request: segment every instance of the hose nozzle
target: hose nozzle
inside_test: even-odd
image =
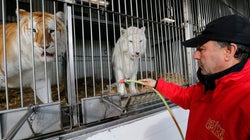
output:
[[[123,84],[127,81],[125,79],[121,79],[120,82],[120,84]]]

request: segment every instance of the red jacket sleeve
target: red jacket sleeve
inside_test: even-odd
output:
[[[180,86],[176,84],[168,82],[161,78],[159,78],[157,82],[156,89],[157,90],[165,97],[174,103],[180,106],[185,109],[189,109],[194,96],[195,97],[198,93],[199,94],[203,93],[204,87],[201,83],[197,83],[199,84],[193,86],[187,87]]]

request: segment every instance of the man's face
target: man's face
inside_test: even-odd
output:
[[[220,47],[218,43],[215,41],[209,41],[204,44],[200,46],[197,47],[193,57],[198,61],[198,64],[201,69],[201,73],[204,75],[209,75],[217,73],[225,69],[225,60],[226,48],[228,47]]]

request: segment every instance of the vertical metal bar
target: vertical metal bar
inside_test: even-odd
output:
[[[174,37],[174,26],[172,25],[168,28],[170,28],[170,32],[169,33],[171,37],[171,40],[169,44],[170,44],[169,51],[169,56],[170,62],[169,66],[170,64],[169,73],[169,81],[170,79],[171,74],[173,74],[174,68],[174,64],[173,60],[174,61],[173,57],[174,55],[173,53],[175,48],[173,47]],[[172,0],[168,3],[171,5],[170,12],[170,16],[172,19],[173,15],[173,4]]]
[[[75,22],[75,18],[73,18],[72,24],[73,28],[73,35],[74,33],[73,38],[74,36],[73,41],[73,47],[74,53],[73,57],[74,65],[73,63],[74,68],[75,76],[74,74],[75,83],[74,88],[75,86],[75,92],[72,94],[74,94],[76,103],[72,106],[73,108],[73,115],[74,121],[77,122],[73,125],[77,125],[77,123],[80,127],[80,115],[79,106],[77,104],[79,101],[78,83],[78,77],[77,68],[78,70],[76,63],[77,65],[77,58],[74,59],[74,56],[77,56],[76,40],[76,33]],[[72,13],[73,17],[76,17],[75,16],[75,12],[74,5],[72,5]]]
[[[214,17],[214,12],[216,12],[212,9],[214,8],[213,1],[210,1],[210,5],[209,9],[211,16],[211,18]]]
[[[94,65],[94,50],[93,46],[94,48],[93,43],[93,32],[92,17],[92,12],[91,3],[89,0],[89,8],[90,6],[89,10],[90,24],[90,37],[91,41],[90,39],[91,45],[91,56],[92,70],[92,80],[93,84],[92,82],[93,86],[93,94],[94,92],[93,96],[96,96],[95,83],[95,72],[94,68],[95,70]]]
[[[120,1],[121,0],[118,0],[118,13],[122,13],[121,12],[121,9],[120,4],[121,6]],[[121,29],[121,15],[120,14],[118,15],[119,23],[119,29]]]
[[[57,33],[57,25],[56,21],[57,23],[56,10],[56,4],[54,0],[53,2],[53,6],[54,16],[55,30],[55,45],[56,59],[56,76],[57,90],[58,100],[61,101],[60,96],[60,91],[59,76],[59,71],[58,73],[59,69],[59,66],[58,53],[57,35],[56,31]]]
[[[43,26],[43,38],[44,52],[44,66],[45,74],[44,72],[45,77],[46,91],[45,95],[46,93],[48,98],[47,100],[49,101],[49,97],[51,96],[47,95],[51,92],[47,90],[49,89],[48,87],[48,80],[47,67],[47,63],[46,48],[46,35],[45,31],[46,33],[45,27],[46,29],[45,24],[45,13],[44,15],[45,9],[44,5],[44,0],[42,0],[42,12]]]
[[[76,100],[75,89],[75,85],[74,64],[73,47],[73,36],[72,19],[72,7],[69,5],[67,5],[67,15],[68,27],[68,52],[67,63],[68,61],[67,68],[67,79],[68,99],[69,104],[72,108],[71,107],[71,112],[73,116],[71,123],[71,127],[77,124],[77,114],[75,106],[76,106]]]
[[[216,8],[217,8],[216,13],[216,17],[218,17],[220,15],[221,11],[221,5],[219,4],[215,4]]]
[[[85,36],[84,23],[84,19],[83,12],[84,14],[83,7],[83,6],[81,6],[81,19],[82,33],[82,46],[83,46],[82,50],[83,64],[83,68],[82,66],[83,70],[84,81],[85,85],[84,83],[84,88],[85,98],[89,97],[88,96],[87,91],[87,87],[86,72],[86,57],[85,42]],[[84,121],[86,122],[86,114],[83,115],[85,115],[84,118],[85,120]],[[83,5],[83,1],[81,1],[81,5],[82,5]]]
[[[132,13],[130,15],[131,15],[131,17],[133,17],[133,6],[132,6],[132,0],[130,0],[130,12]],[[133,23],[133,18],[131,18],[131,26],[134,26],[134,23]],[[127,9],[126,6],[125,7]],[[125,0],[126,1],[126,0]],[[126,2],[125,2],[126,3]]]
[[[206,0],[204,1],[203,2],[203,12],[205,12],[203,14],[203,19],[202,26],[204,27],[206,22],[209,21],[207,19],[210,15],[208,10],[207,7],[207,3],[208,5],[207,0]],[[206,13],[208,14],[204,14],[205,13]]]
[[[211,21],[211,19],[213,16],[212,17],[212,12],[211,7],[213,6],[211,2],[209,1],[211,0],[207,0],[207,7],[206,5],[209,15],[207,18],[206,23]],[[205,26],[205,25],[204,24],[204,26]]]
[[[185,80],[185,84],[189,84],[187,82],[189,76],[188,75],[188,71],[187,56],[187,51],[185,47],[182,47],[182,51],[185,52],[183,56],[183,60],[185,61],[184,66],[184,70],[183,70],[185,74],[184,76]],[[185,22],[184,18],[183,20],[184,14],[183,10],[180,9],[181,12],[179,12],[183,15],[180,17],[182,19],[181,23],[180,27],[181,25],[181,36],[183,42],[185,38],[185,25],[184,27],[185,23]],[[180,6],[183,6],[183,2],[184,1],[180,0]]]
[[[101,89],[102,93],[101,91],[102,94],[104,90],[103,84],[104,86],[103,79],[103,69],[102,54],[102,49],[101,44],[102,46],[101,42],[102,44],[101,37],[101,33],[100,18],[100,11],[99,0],[98,1],[97,7],[98,11],[97,9],[98,14],[97,12],[98,16],[98,28],[99,42],[99,53],[100,57],[99,55],[100,64],[101,70],[100,68],[101,72]]]
[[[203,11],[204,13],[204,0],[201,1],[201,0],[199,2],[200,10],[199,8],[200,12],[200,17],[199,21],[200,23],[199,22],[200,29],[199,27],[200,30],[199,31],[203,30],[202,29],[203,22],[204,18],[203,15],[204,17]]]
[[[171,33],[172,27],[169,23],[167,26],[167,36],[169,37],[168,44],[167,42],[168,46],[166,50],[167,50],[166,54],[167,52],[167,58],[168,56],[167,62],[168,66],[167,70],[168,74],[169,75],[172,71],[171,70],[173,66],[172,65],[172,53],[171,49],[172,51],[172,46],[171,41],[172,43],[172,38],[173,38]],[[170,0],[169,0],[166,2],[167,12],[167,18],[171,18],[172,4],[171,6]],[[165,79],[169,81],[170,80],[170,76],[167,76],[167,79]]]
[[[165,76],[166,74],[165,79],[169,81],[169,76],[167,76],[167,74],[169,71],[169,53],[168,48],[171,47],[170,40],[171,38],[170,37],[169,24],[165,23],[164,26],[165,37],[166,47],[164,51],[166,59],[164,63],[165,63],[165,68],[166,66],[165,71],[166,69]],[[162,2],[163,7],[162,5],[163,9],[163,18],[171,18],[169,17],[168,16],[168,10],[170,5],[168,3],[170,2],[166,2],[166,5],[164,0]],[[165,8],[166,6],[166,10]]]
[[[154,58],[154,68],[155,70],[154,69],[155,73],[155,77],[158,77],[158,68],[156,51],[155,42],[155,35],[154,31],[155,33],[154,28],[154,22],[151,22],[152,30],[152,38],[153,42],[152,40],[153,45],[153,49],[154,55],[153,54]],[[152,1],[150,0],[150,10],[151,20],[154,21],[153,16],[153,12]]]
[[[125,29],[127,29],[129,25],[128,24],[127,9],[127,5],[126,0],[124,0],[124,14],[122,15],[126,15],[124,16],[125,18]],[[126,34],[126,39],[128,39],[128,34]],[[128,42],[130,41],[127,41],[126,44],[126,46],[128,46]],[[133,18],[131,18],[131,22],[133,22]],[[120,32],[120,38],[122,34],[121,33],[121,29]],[[124,60],[123,62],[122,62],[124,66],[125,64]],[[120,11],[118,12],[122,14],[122,12],[123,11]],[[122,55],[124,55],[124,53],[120,54]],[[129,46],[128,49],[131,49]],[[122,47],[118,48],[121,49],[121,48]],[[123,58],[124,56],[121,57]],[[120,16],[122,16],[121,14]],[[120,41],[119,43],[121,43]],[[121,28],[121,25],[120,26]],[[122,50],[121,51],[122,53]]]
[[[6,42],[6,28],[5,24],[6,26],[5,19],[6,21],[5,16],[5,2],[6,1],[2,0],[2,16],[3,18],[2,23],[3,21],[2,26],[3,24],[2,28],[3,32],[2,31],[3,37],[3,45],[4,61],[4,75],[5,85],[5,89],[6,105],[6,109],[9,110],[9,104],[8,89],[8,78],[7,63],[7,57]]]
[[[136,7],[135,5],[136,9],[136,21],[137,25],[136,25],[139,29],[139,22],[140,22],[139,18],[138,5],[138,1],[135,1]],[[139,65],[140,76],[142,79],[142,57],[140,54]],[[143,6],[144,5],[140,6],[143,7]],[[144,26],[143,23],[142,25]],[[145,43],[145,45],[146,45],[146,44]],[[137,85],[136,84],[136,86],[137,86]]]
[[[161,12],[162,12],[161,5],[161,4],[158,0],[158,8],[159,6],[158,11],[160,20],[159,23],[160,21],[159,27],[160,25],[160,33],[161,39],[161,43],[159,43],[159,45],[161,44],[161,47],[162,51],[161,49],[162,56],[161,58],[163,62],[162,61],[162,66],[163,72],[161,73],[165,74],[163,76],[165,80],[166,78],[166,58],[167,60],[165,53],[165,49],[164,40],[163,27],[161,26],[164,26],[161,21],[161,19],[163,19]],[[160,41],[160,36],[159,39]]]
[[[191,0],[189,4],[190,6],[190,10],[192,13],[193,14],[189,16],[191,16],[191,20],[190,22],[194,23],[192,24],[197,24],[194,22],[194,18],[192,18],[192,16],[195,17],[197,15],[197,11],[192,9],[195,9],[193,8],[195,4],[193,3],[195,3],[194,0]],[[186,7],[182,8],[185,9],[185,8]],[[183,14],[185,12],[184,10]],[[184,4],[183,3],[183,5],[184,5]],[[184,20],[184,22],[185,22],[185,21]]]
[[[145,26],[144,23],[145,19],[144,14],[144,5],[143,0],[139,1],[142,3],[140,3],[141,7],[141,18],[142,20],[141,21],[143,26]],[[139,9],[138,7],[138,3],[137,5],[137,9]],[[140,12],[138,10],[136,11]],[[140,14],[136,14],[138,15]],[[146,6],[146,8],[147,8],[147,7]],[[139,17],[140,16],[138,16],[138,17]]]
[[[182,84],[179,82],[183,82],[181,81],[180,80],[182,76],[183,78],[183,66],[185,62],[181,61],[183,60],[183,56],[184,52],[182,51],[181,40],[181,34],[180,32],[181,28],[180,21],[181,23],[179,16],[180,16],[179,9],[181,8],[177,8],[181,6],[180,5],[179,0],[178,0],[175,2],[176,8],[176,23],[175,21],[177,30],[176,34],[177,32],[178,42],[178,50],[179,60],[179,64],[183,64],[179,66],[178,71],[178,75],[176,76],[178,84]]]
[[[181,0],[178,0],[177,3],[178,8],[177,9],[177,23],[176,21],[178,29],[179,43],[179,53],[181,57],[180,62],[180,64],[182,64],[180,68],[180,73],[181,75],[184,79],[185,80],[187,77],[184,76],[187,76],[187,72],[185,71],[186,69],[186,62],[184,58],[186,58],[186,52],[184,48],[181,43],[183,38],[183,31],[182,33],[183,28],[181,24],[182,23],[183,23],[182,19],[183,15],[181,14],[183,14],[181,8]],[[186,81],[184,81],[182,81],[184,82]]]
[[[217,17],[217,12],[216,11],[218,10],[215,10],[217,5],[216,5],[214,1],[212,1],[211,3],[212,7],[211,5],[211,10],[213,14],[212,13],[212,17]]]
[[[34,47],[31,47],[32,49],[32,67],[33,83],[33,89],[36,89],[36,79],[35,64],[35,60],[34,51]],[[32,0],[30,0],[30,19],[32,19],[31,22],[31,29],[33,29],[33,13]],[[32,36],[31,37],[31,42],[32,46],[34,46],[34,39],[33,30],[30,30]],[[34,91],[34,103],[37,104],[36,90],[32,90]]]
[[[23,89],[22,85],[23,87],[22,80],[22,64],[21,57],[22,59],[21,52],[21,46],[22,48],[21,43],[21,37],[20,32],[21,34],[20,29],[21,31],[20,24],[20,18],[19,11],[17,13],[17,19],[18,33],[17,32],[18,36],[18,42],[19,56],[18,55],[19,61],[18,60],[19,64],[19,73],[20,89],[21,103],[21,107],[23,107]],[[18,9],[19,9],[19,4],[18,0],[16,2]]]
[[[105,19],[106,33],[106,40],[107,52],[107,56],[108,70],[108,78],[109,82],[108,85],[111,85],[111,78],[112,80],[111,73],[111,69],[110,66],[111,68],[110,59],[110,51],[109,47],[110,49],[109,44],[109,35],[108,30],[109,32],[108,23],[108,18],[107,11],[105,11]],[[109,89],[111,93],[111,88],[113,87],[109,86]],[[107,5],[105,4],[105,10],[107,10],[107,6],[106,8]],[[105,1],[106,4],[106,0]]]
[[[208,14],[205,15],[204,13],[204,20],[202,26],[205,26],[205,24],[208,20],[208,17],[210,17],[210,15],[209,11],[207,7],[208,7],[208,3],[207,0],[205,0],[203,1],[204,5],[203,3],[204,8],[203,8],[205,12],[203,12]],[[205,22],[204,23],[204,21],[205,21]]]
[[[143,0],[140,1],[141,3],[140,2],[141,6],[141,14],[142,18],[141,16],[142,20],[143,21],[141,21],[143,26],[145,26],[144,23],[144,10],[143,6],[144,8]],[[144,58],[145,72],[149,71],[147,69],[147,46],[146,48]],[[142,64],[142,56],[140,59],[140,75],[142,80],[143,76],[142,71],[143,73]],[[147,28],[149,28],[148,26]]]
[[[138,6],[138,1],[135,1],[136,7],[136,15],[137,21],[136,19],[137,23],[137,27],[139,27],[139,19]],[[143,7],[143,6],[142,5],[142,7]]]
[[[127,10],[127,5],[126,0],[124,0],[124,8],[125,12],[124,10],[125,14],[124,12],[125,16],[125,20],[126,26],[125,24],[126,28],[128,27],[128,23]],[[120,11],[119,13],[121,13]]]
[[[115,47],[116,41],[116,37],[117,39],[116,34],[116,20],[115,15],[115,11],[114,7],[115,9],[114,0],[110,1],[112,2],[111,6],[112,4],[112,16],[113,30],[113,42],[114,46],[112,47]],[[118,15],[119,29],[121,28],[120,23],[121,23],[120,19],[120,15]],[[118,0],[118,9],[120,12],[120,0]],[[109,86],[111,91],[111,89],[113,88],[110,86]],[[113,75],[115,75],[114,73]],[[110,85],[112,84],[108,84]]]
[[[76,98],[76,102],[78,102],[78,96],[79,98],[78,91],[78,81],[77,83],[78,79],[78,74],[77,69],[78,69],[76,64],[77,64],[78,59],[73,57],[74,59],[72,60],[76,60],[74,62],[74,70],[75,76],[74,74],[75,84],[75,90]],[[75,23],[75,18],[72,19],[72,23],[73,31],[72,29],[73,33],[73,51],[74,55],[72,56],[77,56],[76,53],[77,55],[76,51],[77,53],[76,44],[76,34],[75,30],[76,32]],[[74,18],[75,15],[74,10],[75,12],[74,5],[72,5],[72,14]]]
[[[113,37],[114,43],[115,45],[116,39],[116,35],[115,24],[116,26],[115,18],[115,14],[113,13],[115,13],[114,9],[115,5],[114,7],[114,2],[113,1],[115,0],[112,0],[112,5],[111,3],[112,7],[112,15],[113,29],[113,33],[114,39]],[[119,2],[121,0],[118,0],[118,4]]]
[[[154,4],[155,12],[154,10],[155,14],[155,20],[158,21],[154,24],[156,24],[156,33],[157,37],[158,51],[158,55],[159,55],[158,59],[159,63],[158,62],[160,75],[162,78],[162,65],[161,56],[160,43],[159,36],[160,38],[159,33],[159,23],[158,25],[159,21],[157,14],[157,9],[158,9],[157,5],[157,1],[153,1],[156,2]]]
[[[84,30],[85,32],[84,27],[84,19],[83,12],[84,14],[83,9],[83,7],[81,7],[81,16],[82,30],[82,37],[83,51],[82,49],[83,57],[83,65],[84,79],[84,84],[85,82],[84,86],[85,94],[85,98],[89,97],[88,96],[87,91],[87,87],[86,72],[86,58],[85,43],[85,34]],[[81,4],[83,4],[83,1],[81,1]]]
[[[185,37],[186,39],[190,39],[193,35],[193,30],[192,32],[193,27],[191,17],[190,3],[189,4],[188,0],[183,0],[183,4],[184,18],[185,33]],[[193,72],[193,68],[195,68],[195,66],[196,66],[194,61],[192,61],[193,51],[195,51],[190,48],[186,48],[187,56],[187,60],[188,76],[189,84],[194,84],[196,83],[195,76]]]
[[[197,12],[198,16],[197,14],[198,21],[198,25],[197,23],[198,27],[198,31],[199,33],[201,29],[200,26],[201,28],[201,24],[202,16],[201,18],[202,14],[202,12],[201,8],[202,10],[200,0],[196,1],[198,2],[197,5]]]
[[[175,22],[173,23],[174,33],[173,32],[174,36],[175,34],[173,47],[174,51],[174,62],[175,60],[174,65],[174,70],[173,77],[172,79],[177,82],[178,76],[180,65],[177,65],[181,63],[179,62],[180,58],[179,53],[178,47],[179,49],[178,40],[179,42],[178,37],[177,30],[178,32],[177,22]],[[173,1],[173,11],[176,11],[177,7],[176,5],[176,1]],[[176,13],[176,12],[173,12],[173,16],[176,20],[177,16],[175,13]]]
[[[149,57],[150,65],[150,69],[151,77],[149,78],[153,78],[153,63],[152,58],[153,58],[151,46],[151,36],[149,26],[150,28],[149,20],[148,5],[148,0],[146,0],[145,4],[146,2],[146,9],[147,7],[146,11],[147,25],[148,41],[149,55],[150,59]],[[147,63],[147,61],[145,60],[146,65]],[[146,73],[146,78],[148,78],[147,75]]]
[[[127,8],[128,10],[126,0],[124,0],[124,8],[125,10],[124,15],[121,16],[124,16],[126,20],[125,21],[125,29],[128,29],[130,25],[131,26],[135,26],[133,24],[133,18],[131,15],[129,18],[131,20],[128,22],[127,18],[128,20],[128,15]],[[126,40],[128,40],[128,35],[130,34],[126,34]],[[130,8],[132,8],[132,3],[128,3],[130,4]],[[126,44],[126,46],[128,46],[128,42],[130,41],[127,41]],[[120,31],[120,38],[122,34],[121,33]],[[129,47],[128,49],[130,50],[132,48]],[[129,24],[130,21],[131,23],[132,25]],[[131,9],[130,9],[131,11],[133,10]],[[121,54],[124,55],[124,53]],[[125,61],[121,62],[124,63],[124,62]]]

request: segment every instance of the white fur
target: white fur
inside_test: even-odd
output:
[[[61,28],[57,27],[57,31],[50,34],[46,34],[46,39],[47,39],[45,51],[51,54],[55,55],[52,57],[46,56],[46,66],[47,78],[45,78],[45,58],[42,54],[44,50],[43,40],[40,40],[40,42],[36,42],[34,38],[34,58],[35,68],[34,66],[35,72],[35,87],[33,80],[33,70],[32,47],[32,32],[34,37],[38,34],[32,31],[31,27],[31,20],[29,21],[28,26],[29,31],[28,31],[21,27],[20,33],[21,39],[20,37],[21,47],[21,57],[22,79],[22,86],[25,87],[30,86],[34,91],[40,100],[44,103],[52,102],[51,89],[51,78],[52,64],[55,59],[56,55],[55,42],[55,32],[57,35],[57,51],[59,56],[65,52],[66,38],[66,31],[65,26],[61,20],[63,19],[63,13],[58,11],[57,16],[57,22],[60,22]],[[11,53],[7,60],[7,69],[8,83],[8,87],[20,87],[19,72],[19,57],[18,37],[13,37],[10,47]],[[45,32],[51,31],[55,30],[55,24],[53,20],[48,22]],[[5,82],[4,78],[5,76],[4,69],[4,64],[1,64],[2,71],[0,73],[1,80],[0,83],[1,86],[5,86]],[[24,14],[20,19],[20,23],[24,22],[29,20],[29,15]],[[33,19],[33,29],[38,30],[37,22]],[[25,12],[27,11],[21,10],[19,12]],[[52,40],[50,42],[47,40]],[[40,28],[41,30],[41,25]]]
[[[138,65],[139,58],[145,53],[146,47],[145,27],[140,28],[134,27],[130,27],[126,29],[121,28],[121,35],[117,42],[116,42],[112,57],[113,68],[115,73],[116,82],[119,83],[120,79],[128,79],[135,80],[137,79]],[[125,84],[118,84],[117,89],[117,90],[120,95],[124,95],[127,94],[126,87],[125,89]],[[131,93],[137,93],[138,91],[136,88],[134,83],[130,83],[129,85],[129,89]]]

